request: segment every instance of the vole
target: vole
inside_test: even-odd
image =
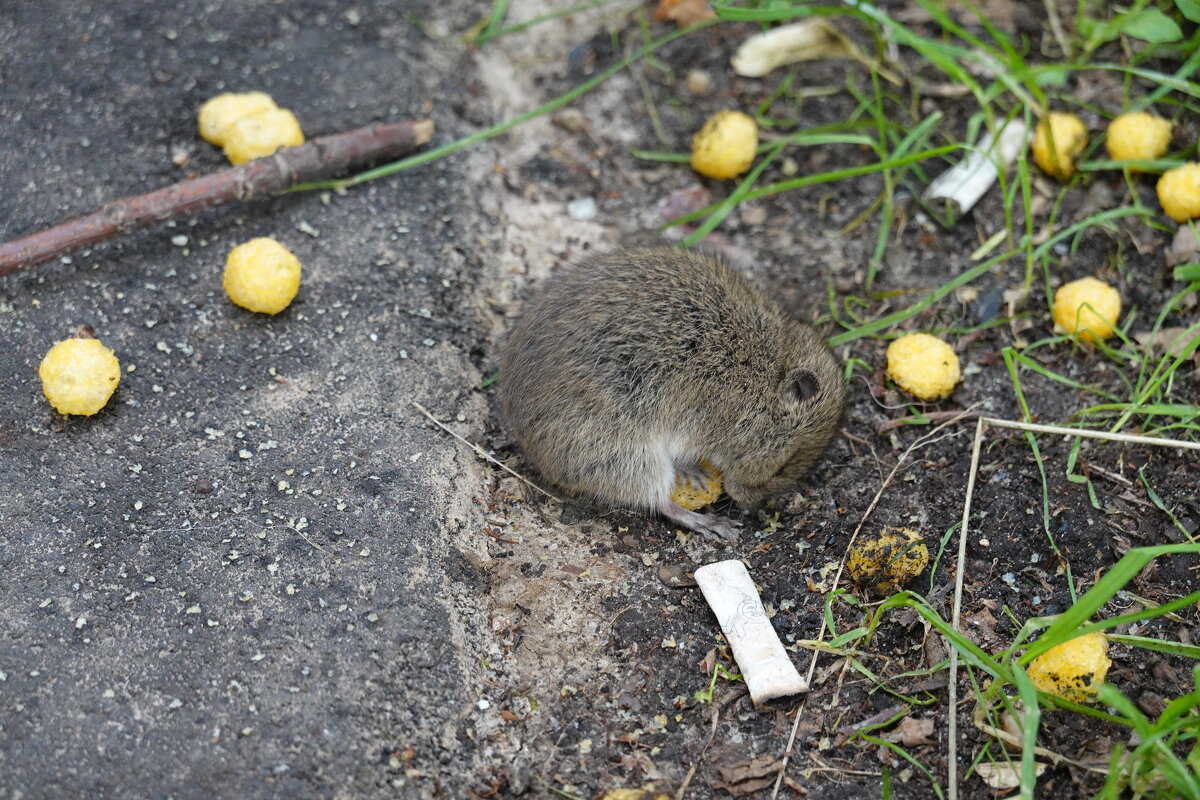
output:
[[[677,477],[686,482],[708,477],[699,460],[705,459],[722,472],[725,492],[740,505],[749,506],[791,487],[823,452],[836,430],[846,401],[841,366],[815,329],[793,319],[716,256],[672,247],[637,247],[589,257],[566,269],[526,310],[502,345],[498,393],[502,417],[527,457],[545,478],[573,493],[593,496],[611,504],[652,510],[711,539],[736,541],[740,522],[683,509],[670,498]]]

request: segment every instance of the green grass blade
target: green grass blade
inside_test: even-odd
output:
[[[583,11],[611,4],[620,0],[590,0],[586,2],[538,15],[522,22],[494,29],[491,23],[475,37],[469,40],[474,44],[481,45],[493,39],[503,36],[522,31],[548,21]]]
[[[857,167],[849,167],[773,183],[748,192],[742,199],[747,200],[757,199],[793,189],[822,184],[897,168],[935,157],[948,154],[960,148],[960,145],[947,145],[896,159],[882,161]],[[721,203],[716,203],[709,206],[674,219],[663,226],[664,229],[689,222],[712,213]]]
[[[1194,645],[1148,637],[1110,633],[1105,635],[1111,643],[1117,643],[1191,659],[1200,660],[1200,645]]]
[[[677,30],[630,54],[614,65],[560,96],[525,113],[454,141],[415,155],[371,169],[345,179],[313,182],[296,186],[289,191],[302,191],[320,189],[341,190],[373,180],[395,174],[445,157],[459,150],[489,139],[514,128],[528,121],[560,108],[594,89],[606,80],[657,49],[684,36],[715,24],[715,19]]]
[[[1020,658],[1019,663],[1025,665],[1054,645],[1073,637],[1072,633],[1076,631],[1103,606],[1153,559],[1163,555],[1186,553],[1200,553],[1200,544],[1176,544],[1137,548],[1129,551],[1087,592],[1055,619],[1038,640],[1034,641]],[[1080,633],[1107,628],[1112,619],[1085,627]],[[1162,613],[1171,603],[1152,610]],[[1183,599],[1195,598],[1200,600],[1200,591]]]
[[[1021,777],[1020,796],[1026,800],[1033,800],[1037,778],[1036,761],[1037,733],[1040,725],[1041,711],[1037,690],[1023,669],[1014,669],[1012,675],[1023,705],[1020,723],[1022,735],[1022,742],[1020,772]]]
[[[968,284],[985,274],[998,264],[1016,254],[1016,251],[1008,251],[979,264],[964,272],[930,292],[917,302],[901,310],[831,337],[828,342],[832,348],[874,334],[891,327],[919,313],[932,306],[961,286]]]

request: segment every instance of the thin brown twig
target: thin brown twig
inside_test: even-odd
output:
[[[1017,750],[1021,750],[1024,746],[1021,737],[999,728],[984,723],[984,710],[982,704],[977,704],[972,714],[972,720],[977,729],[986,734],[994,737]],[[1035,746],[1034,753],[1051,761],[1056,765],[1068,764],[1078,768],[1099,774],[1108,774],[1107,762],[1100,766],[1070,758],[1048,748]]]
[[[1094,472],[1099,475],[1113,481],[1130,488],[1134,486],[1134,482],[1120,474],[1110,471],[1093,463],[1087,463],[1085,467],[1088,472]],[[1152,505],[1144,501],[1139,501],[1146,505]]]
[[[437,426],[457,440],[471,448],[477,455],[499,467],[556,502],[562,502],[560,499],[518,473],[489,454],[478,445],[471,442],[458,434],[433,416],[426,408],[416,401],[410,403]]]
[[[115,200],[86,215],[0,245],[0,276],[32,266],[83,247],[149,226],[154,223],[188,215],[229,202],[241,202],[276,196],[299,184],[319,180],[374,162],[391,159],[417,149],[431,139],[435,128],[432,120],[423,120],[376,124],[318,138],[299,146],[279,149],[276,153],[209,175],[185,180],[150,193]]]
[[[954,418],[972,419],[979,415],[975,414],[964,415],[959,411],[935,411],[922,414],[893,419],[882,422],[876,426],[875,432],[880,435],[900,427],[908,427],[917,421],[939,422]]]
[[[1043,0],[1049,26],[1054,38],[1062,50],[1063,56],[1069,59],[1073,56],[1072,48],[1063,27],[1057,0]]]

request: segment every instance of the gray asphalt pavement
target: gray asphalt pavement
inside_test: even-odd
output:
[[[468,673],[478,654],[469,642],[475,574],[449,544],[448,531],[463,526],[463,471],[470,459],[408,407],[413,398],[451,416],[484,408],[477,387],[482,335],[470,301],[480,268],[474,231],[487,223],[455,187],[472,181],[469,155],[341,196],[310,193],[218,210],[142,232],[0,281],[0,798],[391,797],[457,795],[476,763]],[[261,89],[295,111],[311,137],[384,119],[435,117],[442,142],[475,128],[465,119],[461,47],[443,47],[404,18],[409,12],[437,26],[463,27],[477,11],[472,4],[357,2],[2,2],[0,18],[0,239],[23,235],[111,200],[223,167],[221,153],[195,136],[195,111],[204,99],[223,90]],[[47,348],[87,323],[122,362],[121,387],[102,413],[60,424],[42,395],[35,369]],[[305,277],[297,301],[276,318],[251,314],[228,303],[219,283],[226,252],[240,241],[265,234],[281,240],[302,259]]]

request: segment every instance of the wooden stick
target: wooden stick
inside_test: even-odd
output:
[[[429,141],[435,129],[432,119],[391,123],[381,123],[318,138],[297,147],[282,148],[275,153],[211,175],[186,180],[156,191],[110,202],[90,214],[0,245],[0,276],[32,266],[77,249],[166,220],[189,215],[226,202],[241,202],[280,195],[297,184],[323,179],[356,167],[409,153]]]

